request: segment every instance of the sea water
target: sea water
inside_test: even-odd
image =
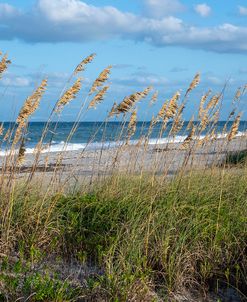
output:
[[[123,124],[122,122],[81,122],[76,125],[76,129],[68,142],[67,139],[72,129],[75,124],[72,122],[54,122],[47,124],[44,122],[29,122],[24,138],[25,143],[26,153],[32,153],[42,136],[44,129],[46,134],[43,139],[43,144],[49,144],[49,150],[44,148],[43,152],[56,152],[64,150],[64,146],[66,141],[66,150],[82,150],[85,148],[90,149],[111,148],[121,144],[125,141],[128,136],[128,123]],[[161,123],[157,123],[153,128],[148,140],[148,144],[152,145],[152,144],[172,142],[181,142],[186,138],[190,131],[187,128],[189,122],[185,122],[181,130],[174,137],[170,137],[169,134],[171,128],[171,124],[168,125],[165,131],[161,131],[162,125]],[[135,134],[129,139],[129,144],[136,144],[140,138],[147,136],[151,122],[137,122]],[[1,143],[0,151],[0,155],[3,155],[8,147],[9,142],[3,141],[3,137],[9,129],[16,128],[16,124],[9,122],[3,123],[4,131],[0,139]],[[244,135],[247,130],[247,121],[240,121],[238,136]],[[225,125],[225,121],[217,123],[216,133],[220,136]],[[232,126],[232,122],[228,122],[227,128],[228,132]],[[206,132],[201,133],[201,138],[204,138]]]

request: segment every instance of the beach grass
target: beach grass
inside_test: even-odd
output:
[[[152,184],[149,177],[135,177],[130,179],[125,177],[112,178],[103,185],[95,187],[88,192],[50,196],[41,201],[41,196],[36,192],[24,199],[22,195],[16,195],[9,232],[11,246],[8,246],[15,256],[9,260],[7,254],[1,265],[6,267],[2,272],[1,279],[7,294],[14,299],[21,294],[26,297],[35,292],[44,292],[44,300],[33,295],[33,301],[73,299],[84,295],[93,301],[97,301],[97,295],[105,297],[106,301],[160,301],[157,299],[167,299],[186,290],[193,293],[199,292],[203,293],[216,288],[217,283],[236,288],[240,291],[245,288],[246,282],[247,198],[247,190],[246,186],[247,174],[219,169],[200,174],[196,172],[178,179]],[[52,257],[55,264],[59,257],[63,259],[72,259],[83,269],[87,264],[97,268],[96,273],[84,273],[83,282],[77,286],[64,278],[62,270],[54,278],[54,271],[47,269]],[[16,294],[13,293],[12,286],[16,286]],[[37,272],[39,265],[44,268]],[[21,267],[19,273],[16,267]]]
[[[93,53],[78,65],[51,111],[33,155],[29,159],[29,164],[25,167],[28,125],[30,118],[39,106],[49,81],[45,78],[24,103],[13,125],[6,129],[4,123],[0,126],[1,144],[5,144],[5,155],[1,157],[0,190],[0,301],[112,301],[116,302],[135,301],[226,301],[229,288],[233,291],[235,301],[247,301],[247,188],[246,135],[237,139],[242,110],[241,99],[245,96],[247,86],[237,89],[222,133],[216,132],[223,104],[225,86],[220,93],[213,94],[209,91],[201,96],[196,114],[191,118],[187,126],[185,140],[173,145],[173,139],[179,134],[185,122],[183,115],[191,93],[200,83],[200,74],[196,74],[183,96],[178,90],[161,107],[151,121],[145,137],[141,137],[134,145],[128,146],[136,130],[138,113],[136,104],[150,95],[152,88],[148,87],[126,97],[118,104],[114,104],[103,124],[105,128],[112,117],[120,120],[121,128],[115,140],[117,147],[107,150],[90,151],[90,158],[94,158],[90,177],[77,177],[76,168],[84,157],[94,137],[90,138],[84,150],[78,153],[69,171],[64,163],[65,151],[81,120],[91,108],[97,108],[104,99],[109,87],[108,81],[112,66],[105,68],[93,83],[79,110],[72,128],[61,151],[52,157],[49,151],[52,143],[52,137],[46,142],[48,133],[55,133],[64,107],[76,98],[82,87],[82,78],[77,76],[95,59]],[[168,130],[167,144],[161,146],[157,143],[152,150],[147,146],[153,130],[159,124],[159,139]],[[0,60],[0,78],[11,64],[6,55]],[[150,105],[156,102],[158,95],[156,91],[150,98]],[[173,163],[181,160],[172,174],[170,170]],[[105,154],[112,158],[103,164]],[[43,157],[43,150],[47,156]]]

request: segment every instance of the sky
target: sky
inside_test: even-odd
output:
[[[96,110],[90,110],[84,120],[103,120],[114,102],[120,103],[125,96],[150,86],[159,91],[159,98],[152,111],[148,105],[149,98],[138,105],[138,116],[140,120],[150,120],[166,99],[171,97],[178,89],[183,95],[197,71],[201,73],[201,83],[190,97],[186,114],[188,118],[196,109],[201,95],[211,88],[214,93],[220,92],[227,81],[224,99],[225,106],[221,116],[223,120],[238,87],[247,84],[247,0],[212,1],[176,0],[83,0],[0,0],[0,50],[8,55],[12,63],[0,81],[0,121],[14,120],[27,96],[31,94],[43,78],[48,78],[48,87],[39,109],[31,120],[42,121],[46,120],[50,110],[61,94],[74,69],[81,60],[93,52],[97,54],[93,63],[87,66],[87,70],[82,75],[84,79],[82,92],[63,112],[61,119],[67,121],[73,121],[92,82],[105,67],[113,65],[110,80],[110,89],[103,103],[98,106]],[[246,113],[242,116],[247,119]]]

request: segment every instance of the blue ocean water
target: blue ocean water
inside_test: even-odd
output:
[[[77,128],[74,134],[69,141],[66,150],[80,150],[85,148],[90,149],[94,149],[101,148],[103,143],[105,148],[116,146],[116,144],[126,139],[128,131],[127,127],[128,123],[124,125],[120,122],[80,122],[77,126]],[[65,142],[73,127],[74,123],[72,122],[59,122],[57,123],[53,122],[49,124],[47,134],[44,139],[44,144],[52,144],[48,151],[53,152],[62,150]],[[29,122],[25,137],[26,153],[32,153],[40,139],[43,131],[46,126],[46,122]],[[167,138],[172,124],[169,124],[166,130],[160,136],[161,123],[157,123],[154,127],[149,139],[149,144],[156,144],[158,139],[160,143],[165,143],[169,140]],[[130,143],[134,143],[147,134],[150,126],[150,122],[138,122],[137,125],[135,134],[131,138]],[[185,122],[183,127],[172,141],[176,142],[183,141],[190,131],[186,130],[189,122]],[[239,127],[239,135],[240,135],[247,131],[247,121],[241,121]],[[3,124],[4,129],[3,138],[7,131],[16,126],[14,123],[6,122]],[[221,133],[226,122],[222,121],[217,123],[217,133]],[[4,151],[7,147],[7,143],[2,140],[0,153]],[[229,131],[232,125],[232,122],[229,122],[227,128]]]

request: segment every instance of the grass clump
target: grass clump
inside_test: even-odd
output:
[[[21,297],[30,301],[72,301],[78,298],[78,294],[80,294],[80,288],[74,288],[70,285],[68,281],[62,281],[57,278],[53,278],[47,275],[36,272],[28,275],[14,274],[6,275],[2,273],[0,275],[0,279],[4,286],[4,292],[9,292],[8,296],[2,293],[1,292],[0,301],[6,301],[7,298],[13,301]]]
[[[107,296],[106,301],[134,301],[138,296],[139,301],[154,301],[168,298],[174,293],[185,290],[196,291],[207,291],[213,283],[219,280],[240,290],[246,290],[246,249],[247,231],[246,216],[247,203],[246,174],[240,174],[219,170],[202,173],[192,173],[181,178],[154,184],[147,179],[138,177],[127,179],[123,177],[113,178],[102,186],[93,188],[90,193],[78,193],[47,198],[43,211],[57,200],[48,218],[39,220],[39,228],[42,232],[36,232],[35,220],[27,219],[23,226],[17,222],[23,220],[23,213],[21,203],[14,209],[16,218],[12,228],[16,235],[16,252],[20,246],[20,241],[24,242],[22,246],[26,259],[30,259],[31,255],[38,255],[33,263],[37,263],[53,252],[65,259],[75,259],[82,264],[97,268],[93,275],[88,274],[88,284],[94,284],[84,288],[89,296],[92,297],[92,288],[104,292]],[[41,291],[45,288],[48,292],[62,284],[47,277],[40,283]],[[35,284],[36,275],[32,273],[28,280],[28,289],[30,293],[38,291]],[[41,253],[30,253],[30,241]],[[27,206],[30,210],[34,205],[33,201]],[[27,228],[34,231],[24,232]],[[49,298],[43,298],[39,301],[44,301]],[[59,301],[52,297],[51,301]]]
[[[243,150],[241,151],[233,152],[229,152],[226,157],[225,162],[226,165],[233,166],[235,165],[242,166],[246,165],[247,161],[247,150]]]

